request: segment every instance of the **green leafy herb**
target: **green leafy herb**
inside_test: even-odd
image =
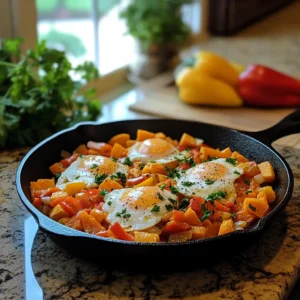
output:
[[[98,165],[97,164],[93,164],[91,167],[91,169],[94,169],[98,167]]]
[[[99,174],[95,175],[95,182],[96,184],[100,184],[106,179],[108,175],[104,174],[98,175]]]
[[[207,156],[209,157],[205,160],[202,160],[203,164],[205,162],[208,162],[218,159],[218,157],[213,157]]]
[[[169,211],[171,211],[173,208],[173,206],[169,204],[164,206],[167,207],[165,208]]]
[[[232,213],[231,216],[234,221],[236,218],[236,213]]]
[[[231,163],[229,164],[236,165],[237,163],[237,159],[235,158],[226,158],[226,162]]]
[[[117,162],[117,158],[113,157],[110,158],[115,162]]]
[[[250,189],[249,188],[246,192],[246,194],[252,193],[252,190]]]
[[[241,175],[241,173],[235,170],[233,173],[237,175]]]
[[[210,217],[211,213],[211,211],[210,210],[206,210],[203,214],[200,220],[202,221],[200,222],[202,222]]]
[[[156,161],[154,160],[152,160],[148,162],[152,163],[156,163]]]
[[[95,120],[100,112],[100,103],[96,98],[96,90],[92,88],[82,89],[88,82],[99,77],[98,70],[89,62],[73,67],[63,51],[47,48],[46,41],[42,41],[33,49],[27,51],[25,55],[20,56],[21,39],[14,40],[3,40],[1,44],[0,57],[0,147],[27,146],[35,144],[56,132],[82,121]],[[17,57],[18,63],[13,63],[13,57]],[[73,79],[70,74],[75,74],[77,79]]]
[[[178,201],[169,197],[168,200],[169,201],[174,205],[178,205],[177,204]]]
[[[164,182],[162,185],[161,183],[160,189],[163,190],[165,189],[166,185]]]
[[[256,211],[256,207],[252,206],[254,205],[249,204],[249,208],[254,211]]]
[[[206,185],[211,185],[216,181],[214,180],[206,179],[205,182]]]
[[[162,201],[164,200],[163,196],[158,192],[157,194],[158,198]]]
[[[151,212],[159,212],[160,211],[160,207],[159,206],[155,204],[151,210]]]
[[[195,184],[194,182],[187,181],[183,181],[182,184],[183,186],[188,187],[189,187]]]
[[[212,193],[207,196],[206,200],[211,201],[217,200],[220,199],[226,198],[227,194],[227,193],[223,191],[219,191],[219,192]]]
[[[181,176],[180,172],[176,169],[171,169],[167,167],[166,168],[167,172],[168,172],[167,176],[170,178],[180,178]]]
[[[109,201],[107,203],[110,207],[112,203],[112,201]]]
[[[77,175],[75,178],[76,180],[80,178],[80,175]]]
[[[176,187],[170,185],[169,187],[171,192],[172,193],[176,195],[180,192],[179,191]]]
[[[103,198],[107,193],[108,195],[108,191],[104,189],[100,191],[100,194]]]
[[[187,163],[192,167],[196,165],[196,164],[193,158],[191,157],[182,157],[184,158],[174,157],[178,160],[179,164],[183,163]]]
[[[58,173],[55,175],[56,179],[59,179],[61,175],[60,171],[59,173]]]
[[[247,185],[250,185],[250,180],[245,178],[244,181]]]
[[[124,165],[132,166],[133,162],[131,161],[129,157],[126,157],[123,162]]]
[[[179,209],[182,210],[186,209],[189,204],[190,204],[190,200],[187,198],[183,198],[181,201],[180,206],[179,204]]]
[[[140,171],[141,170],[144,168],[145,164],[143,163],[139,163],[138,168],[139,166]]]
[[[127,219],[131,217],[131,214],[127,213],[127,209],[125,207],[121,212],[117,212],[116,215],[117,217],[121,217]]]
[[[126,182],[126,174],[121,172],[117,172],[116,175],[111,175],[110,178],[113,179],[120,179],[122,185],[125,186]]]

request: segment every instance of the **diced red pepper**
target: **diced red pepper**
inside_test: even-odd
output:
[[[42,201],[41,198],[36,198],[33,200],[33,204],[32,202],[33,206],[35,206],[37,209],[41,209],[42,205]]]
[[[73,164],[74,160],[75,162],[79,156],[79,154],[78,153],[74,153],[73,155],[68,158],[64,159],[61,160],[61,164],[66,168],[70,166],[72,162]]]
[[[191,229],[191,227],[189,224],[182,222],[178,222],[174,220],[172,220],[166,224],[163,228],[162,233],[163,235],[167,235],[180,232],[187,231]]]
[[[63,201],[64,202],[60,202],[61,207],[68,213],[70,217],[74,216],[75,214],[75,213],[72,207],[65,202]]]
[[[133,241],[134,239],[134,237],[127,233],[121,226],[118,222],[115,222],[110,228],[111,232],[119,239],[129,241]]]

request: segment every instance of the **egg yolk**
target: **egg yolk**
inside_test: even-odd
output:
[[[163,197],[160,193],[160,189],[156,187],[152,187],[148,186],[150,187],[141,187],[136,189],[132,189],[128,191],[127,191],[121,196],[120,201],[129,206],[136,209],[149,209],[153,207],[156,204],[160,203],[161,201],[159,197]]]
[[[154,156],[164,155],[172,153],[173,151],[177,149],[174,149],[173,145],[164,140],[156,138],[152,138],[154,139],[150,139],[146,140],[140,144],[138,148],[138,152],[145,155]]]
[[[210,179],[211,180],[216,180],[222,178],[227,174],[227,170],[226,166],[223,165],[215,162],[210,162],[199,165],[197,165],[194,169],[192,173],[195,177],[197,177],[202,180]]]
[[[117,164],[109,158],[105,157],[97,157],[97,160],[94,159],[94,157],[87,157],[80,162],[79,167],[85,170],[94,171],[98,174],[110,174],[115,173],[117,168]]]

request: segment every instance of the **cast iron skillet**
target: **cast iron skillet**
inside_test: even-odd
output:
[[[198,256],[206,259],[218,252],[218,257],[256,241],[256,237],[266,228],[270,221],[287,203],[292,195],[293,187],[293,175],[286,161],[271,147],[271,142],[281,137],[294,133],[300,132],[300,109],[287,117],[271,128],[258,132],[241,132],[231,129],[197,122],[163,119],[153,119],[124,121],[101,124],[91,123],[82,123],[53,135],[36,146],[24,157],[17,171],[16,178],[17,190],[22,202],[39,224],[41,230],[45,232],[55,241],[61,245],[89,257],[106,255],[125,260],[124,258],[134,257],[136,262],[139,261],[138,257],[149,262],[153,258],[155,262],[162,257],[164,261],[171,258]],[[41,213],[31,204],[29,187],[30,181],[34,181],[40,178],[52,178],[48,167],[61,159],[60,154],[62,149],[72,152],[77,146],[90,140],[97,141],[106,141],[114,135],[123,132],[127,132],[134,137],[138,128],[156,132],[163,132],[172,138],[179,139],[182,133],[186,132],[196,137],[203,138],[206,143],[214,147],[224,148],[229,147],[240,152],[250,159],[259,162],[270,161],[275,168],[276,176],[275,188],[277,197],[273,210],[265,217],[245,231],[237,231],[227,235],[207,239],[191,241],[183,243],[159,243],[147,244],[108,239],[91,235],[71,229],[56,222]]]

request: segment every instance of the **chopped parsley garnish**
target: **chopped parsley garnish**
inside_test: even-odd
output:
[[[160,207],[158,205],[154,205],[152,209],[151,208],[151,212],[159,212],[160,211]]]
[[[246,194],[252,193],[252,190],[250,189],[249,188],[246,192]]]
[[[165,208],[169,211],[171,211],[173,208],[173,206],[169,204],[164,206],[167,207]]]
[[[94,169],[98,167],[98,165],[97,164],[93,164],[91,167],[91,169]]]
[[[169,197],[168,200],[169,201],[174,205],[177,205],[177,200],[173,199]]]
[[[250,185],[250,180],[245,178],[244,181],[247,185]]]
[[[180,211],[181,210],[184,210],[186,208],[188,208],[186,207],[190,204],[190,200],[187,198],[183,198],[179,206]]]
[[[148,162],[152,163],[156,163],[156,161],[154,160],[152,160]]]
[[[162,185],[161,183],[160,189],[163,190],[165,189],[166,185],[164,182]]]
[[[79,158],[83,158],[83,155],[81,154],[80,153]]]
[[[206,185],[210,185],[214,183],[215,181],[216,180],[206,179],[205,182]]]
[[[104,197],[107,193],[108,195],[108,191],[104,189],[100,191],[100,195]]]
[[[112,201],[109,201],[107,203],[110,207],[112,203]]]
[[[252,206],[254,205],[249,204],[249,208],[254,211],[256,211],[256,207]]]
[[[157,194],[158,198],[162,201],[164,200],[163,196],[158,192]]]
[[[196,164],[193,158],[191,157],[182,157],[184,158],[174,157],[178,160],[179,164],[183,163],[187,163],[192,167],[194,167]]]
[[[189,187],[195,184],[194,182],[187,181],[183,181],[182,184],[184,186]]]
[[[205,160],[202,160],[203,163],[212,161],[218,159],[218,157],[213,157],[207,156],[209,157]]]
[[[59,173],[58,173],[55,175],[56,179],[59,179],[61,175],[60,171]]]
[[[126,177],[125,173],[119,172],[117,172],[116,175],[111,175],[110,178],[113,179],[120,179],[122,185],[125,186],[126,182]]]
[[[237,175],[241,175],[241,173],[235,170],[233,173]]]
[[[236,165],[237,163],[237,159],[235,158],[226,158],[226,162],[231,163],[229,164]]]
[[[121,212],[117,212],[116,215],[117,217],[121,217],[127,219],[131,217],[131,214],[127,213],[127,209],[125,207]]]
[[[111,159],[115,162],[117,162],[117,158],[115,157],[111,157]]]
[[[80,175],[77,175],[75,178],[76,180],[80,178]]]
[[[202,222],[210,217],[211,211],[210,210],[206,210],[203,214],[200,220],[202,221],[200,222]]]
[[[234,221],[236,218],[236,213],[232,213],[231,216]]]
[[[222,199],[226,197],[227,195],[227,193],[223,191],[218,191],[220,192],[217,192],[209,194],[207,198],[206,199],[206,200],[211,201],[217,200],[218,199]]]
[[[171,192],[172,193],[176,195],[179,193],[178,189],[175,187],[170,185],[169,187]]]
[[[126,157],[123,162],[123,164],[128,166],[132,166],[133,162],[131,161],[129,157]]]
[[[143,163],[139,163],[138,166],[141,171],[144,167],[146,165]]]
[[[106,179],[108,175],[106,174],[97,175],[99,174],[95,175],[95,183],[100,184]]]
[[[171,169],[167,167],[166,168],[167,172],[168,172],[167,176],[170,178],[180,178],[181,176],[180,172],[176,169]]]

